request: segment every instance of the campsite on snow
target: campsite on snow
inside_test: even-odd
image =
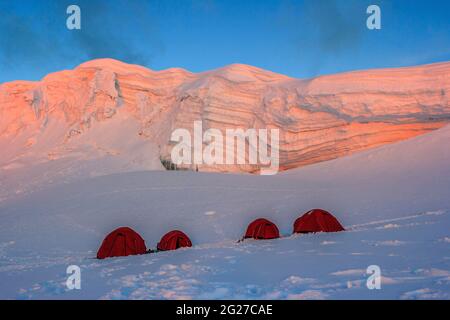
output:
[[[1,297],[20,299],[172,299],[181,298],[204,299],[240,298],[247,299],[307,299],[384,298],[401,299],[448,298],[450,282],[449,229],[450,148],[444,148],[450,137],[450,126],[431,133],[350,156],[285,172],[276,176],[232,175],[186,171],[141,171],[90,177],[40,188],[25,194],[16,193],[1,202]],[[150,246],[156,245],[165,231],[181,228],[192,239],[192,247],[147,254],[96,260],[95,255],[104,237],[117,226],[130,226],[140,234]],[[347,231],[330,233],[292,234],[292,224],[301,213],[319,206],[331,209]],[[270,240],[246,240],[238,243],[249,222],[259,217],[266,217],[278,225],[281,238]],[[82,275],[81,290],[68,290],[66,286],[66,268],[70,265],[79,265]],[[380,266],[382,275],[382,289],[368,291],[366,268],[374,264]],[[23,174],[26,178],[46,167],[44,163]]]
[[[450,1],[434,0],[264,0],[32,0],[22,1],[0,0],[0,300],[72,300],[71,305],[78,300],[152,300],[139,303],[146,311],[114,302],[100,308],[103,318],[106,311],[129,318],[132,312],[171,317],[266,316],[303,315],[309,306],[314,314],[339,313],[339,306],[322,307],[297,300],[372,300],[362,309],[386,312],[381,300],[446,300],[450,299]],[[33,303],[33,314],[41,304],[46,314],[58,314],[50,303]],[[363,317],[357,311],[345,301],[341,314]],[[408,303],[400,312],[420,310],[422,303]],[[91,309],[67,307],[91,315]],[[13,301],[14,314],[30,308],[18,308]]]
[[[0,266],[0,298],[9,299],[450,299],[450,136],[448,94],[450,87],[450,62],[407,68],[360,71],[300,80],[250,66],[237,64],[201,73],[192,73],[180,68],[157,71],[111,59],[87,61],[74,69],[46,75],[41,81],[15,81],[0,84]],[[190,135],[200,119],[202,126],[193,139],[194,152],[209,149],[208,138],[196,144],[195,137],[222,137],[230,125],[236,130],[263,129],[279,130],[279,144],[265,144],[276,157],[277,175],[258,175],[263,168],[250,162],[226,164],[215,162],[177,165],[171,157],[172,133],[181,128]],[[240,160],[251,158],[250,138],[242,143],[248,152]],[[376,282],[371,283],[374,270],[378,270]]]

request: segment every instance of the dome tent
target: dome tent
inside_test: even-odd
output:
[[[251,224],[250,222],[245,234],[244,239],[248,238],[259,239],[272,239],[279,238],[279,231],[276,225],[270,221],[263,218],[254,220]]]
[[[177,230],[173,230],[165,234],[157,245],[157,249],[160,251],[175,250],[182,247],[189,247],[193,246],[191,241],[187,235],[181,231]]]
[[[330,213],[324,210],[320,209],[314,209],[309,211],[300,217],[294,222],[293,233],[303,233],[326,232],[336,232],[345,230],[336,218]]]
[[[121,227],[111,232],[111,233],[106,236],[101,245],[97,253],[97,258],[102,259],[110,257],[126,256],[131,255],[146,254],[146,247],[145,242],[141,236],[135,231],[128,227]]]

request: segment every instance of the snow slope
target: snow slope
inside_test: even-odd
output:
[[[94,176],[98,176],[121,172],[145,170],[163,170],[159,157],[158,147],[149,140],[135,139],[135,132],[138,128],[133,120],[128,115],[119,114],[108,122],[99,123],[82,136],[72,140],[70,145],[59,145],[55,148],[49,149],[53,139],[47,135],[37,140],[31,150],[18,154],[14,160],[3,165],[0,162],[0,203],[15,194],[25,194],[55,183],[68,182]],[[14,138],[10,143],[6,143],[0,158],[9,156],[14,153],[7,147],[14,147],[16,142]],[[55,139],[60,139],[57,133]]]
[[[311,299],[383,298],[394,299],[450,299],[450,125],[436,131],[405,141],[381,147],[350,156],[289,171],[271,177],[211,173],[148,171],[113,174],[68,182],[58,181],[48,187],[44,185],[27,194],[16,193],[13,183],[8,185],[7,195],[0,204],[0,298],[27,299],[174,299],[178,298]],[[104,236],[113,229],[123,225],[131,226],[145,238],[148,247],[153,247],[165,232],[179,227],[193,239],[194,247],[171,252],[102,260],[92,259]],[[334,213],[348,231],[340,233],[291,236],[292,223],[300,214],[314,207],[321,207]],[[277,240],[236,242],[252,219],[260,216],[271,218],[286,237]],[[82,289],[70,291],[65,288],[66,268],[72,264],[80,265],[82,272]],[[367,266],[380,265],[383,277],[381,290],[368,290],[365,285]]]

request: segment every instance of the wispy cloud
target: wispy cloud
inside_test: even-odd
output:
[[[138,64],[150,64],[155,55],[163,51],[163,45],[158,36],[158,28],[152,15],[151,4],[157,3],[141,0],[125,1],[79,0],[75,1],[81,8],[82,30],[68,30],[65,23],[67,18],[66,9],[73,1],[62,0],[53,2],[41,1],[26,1],[22,6],[25,10],[18,10],[9,2],[0,2],[0,9],[2,16],[0,22],[1,44],[0,49],[0,66],[5,69],[18,64],[25,64],[32,67],[53,59],[67,59],[82,60],[105,57],[110,57]],[[135,32],[126,32],[126,30],[135,30]],[[118,5],[122,10],[116,10]]]

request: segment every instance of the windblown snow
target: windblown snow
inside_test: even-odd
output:
[[[450,299],[450,127],[446,126],[431,133],[349,156],[285,172],[271,177],[244,175],[190,172],[149,171],[143,166],[139,171],[127,170],[119,160],[110,161],[106,158],[78,161],[65,157],[50,163],[0,168],[0,298],[17,299],[319,299]],[[120,226],[130,226],[142,235],[148,247],[154,248],[162,235],[172,229],[181,229],[193,239],[194,247],[175,251],[100,260],[94,259],[97,250],[106,234]],[[303,213],[317,207],[330,210],[348,230],[340,233],[291,235],[293,221]],[[248,223],[258,217],[266,217],[276,223],[284,237],[275,240],[235,242],[242,236]],[[77,264],[81,269],[81,290],[69,290],[66,286],[66,267]],[[366,270],[369,265],[379,265],[382,274],[381,289],[369,290],[366,285],[367,277]],[[135,162],[145,164],[141,159],[137,153]],[[94,173],[105,170],[100,177]]]

